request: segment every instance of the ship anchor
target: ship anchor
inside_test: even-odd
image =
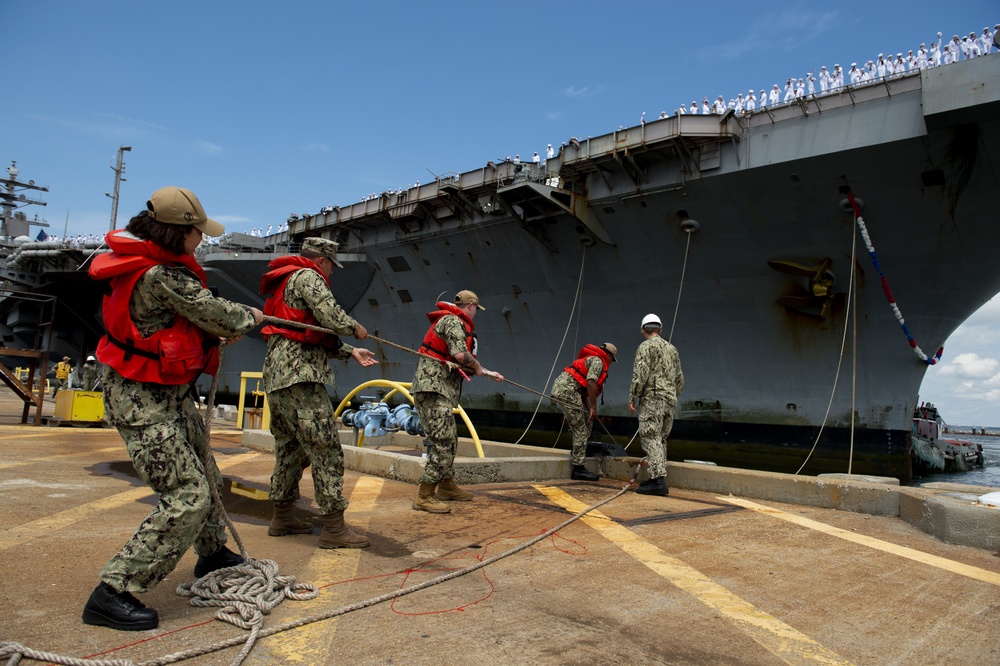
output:
[[[768,261],[768,265],[773,269],[779,272],[795,276],[808,278],[808,284],[806,288],[806,294],[799,293],[780,296],[776,299],[777,303],[787,308],[813,316],[825,317],[828,313],[834,296],[834,289],[835,277],[830,268],[833,261],[829,258],[823,258],[817,265],[811,266],[787,260],[776,259]]]

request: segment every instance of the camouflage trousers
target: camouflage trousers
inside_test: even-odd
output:
[[[584,408],[582,398],[576,390],[569,392],[553,392],[553,396],[560,400],[559,405],[563,412],[566,423],[572,435],[572,450],[571,457],[573,465],[583,465],[585,461],[587,444],[592,434],[593,422],[589,421],[589,415]],[[564,403],[572,403],[575,407],[570,406]]]
[[[457,450],[457,427],[453,411],[454,407],[453,403],[442,395],[434,392],[418,392],[413,395],[414,405],[426,435],[426,442],[430,443],[427,460],[420,482],[435,485],[452,476],[453,465]]]
[[[52,393],[52,398],[55,398],[59,390],[67,388],[68,384],[68,379],[55,379],[52,383],[53,392]]]
[[[275,440],[274,449],[275,463],[270,483],[270,499],[277,503],[297,501],[300,497],[299,486],[304,470],[311,465],[315,499],[323,515],[346,510],[349,503],[342,495],[344,476],[343,454],[337,430],[333,404],[323,383],[306,382],[269,392],[267,396],[271,413],[270,428]]]
[[[117,425],[137,473],[160,497],[157,506],[141,524],[128,542],[104,567],[100,579],[119,591],[144,592],[153,588],[174,569],[178,561],[193,544],[197,555],[211,555],[227,542],[224,522],[213,504],[203,461],[206,438],[203,421],[196,411],[191,400],[185,400],[180,413],[168,415],[168,420],[154,425],[140,426]],[[214,459],[210,458],[211,471],[217,488],[222,489],[222,479]]]
[[[667,440],[673,424],[675,409],[675,405],[670,405],[666,399],[661,397],[643,397],[640,401],[638,410],[639,426],[638,433],[641,445],[647,457],[647,467],[650,479],[654,479],[667,476]]]

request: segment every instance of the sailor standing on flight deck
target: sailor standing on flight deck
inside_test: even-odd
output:
[[[587,343],[579,352],[577,358],[571,365],[567,366],[553,384],[552,397],[556,398],[572,435],[572,479],[577,480],[595,481],[599,479],[599,475],[589,472],[584,465],[588,440],[592,432],[593,422],[597,415],[597,398],[601,393],[608,374],[608,369],[611,363],[616,361],[617,349],[612,343],[606,342],[599,346]]]
[[[343,495],[344,462],[331,400],[325,385],[335,386],[335,377],[329,359],[353,359],[364,368],[378,364],[371,351],[345,344],[334,334],[269,324],[260,331],[268,342],[262,378],[271,414],[270,428],[274,438],[275,462],[270,482],[270,498],[274,505],[274,515],[267,531],[270,536],[311,533],[312,525],[295,517],[292,509],[299,498],[299,485],[305,468],[311,466],[315,496],[324,524],[318,543],[323,549],[367,547],[370,540],[353,532],[343,521],[348,501]],[[263,311],[269,316],[330,329],[339,334],[353,334],[359,341],[367,337],[367,330],[340,307],[330,290],[329,279],[334,267],[343,267],[337,259],[338,244],[332,240],[314,237],[303,240],[299,255],[278,257],[270,262],[261,283],[260,292],[268,296]]]
[[[158,613],[139,602],[131,593],[149,591],[165,578],[192,545],[199,556],[194,571],[196,577],[244,562],[241,556],[227,549],[224,522],[210,495],[208,474],[221,489],[222,478],[210,455],[206,471],[204,463],[207,440],[204,422],[197,410],[194,383],[203,372],[213,374],[218,370],[218,339],[238,337],[262,322],[261,311],[214,297],[206,286],[206,275],[193,256],[204,235],[220,236],[224,226],[208,218],[198,199],[187,189],[168,186],[154,192],[147,203],[147,210],[132,218],[124,230],[112,231],[105,237],[111,253],[96,256],[90,268],[91,278],[111,281],[111,293],[104,298],[102,313],[107,332],[100,342],[95,356],[105,365],[103,388],[106,417],[122,437],[139,477],[159,496],[158,503],[129,540],[105,566],[83,612],[83,622],[123,630],[148,630],[158,626]]]
[[[636,491],[641,494],[659,495],[664,496],[669,493],[666,481],[667,463],[667,440],[672,428],[677,401],[684,385],[684,379],[677,350],[672,344],[660,337],[662,325],[658,315],[648,314],[642,319],[641,330],[644,340],[639,346],[635,355],[628,407],[631,413],[635,413],[638,404],[640,442],[647,457],[648,480],[640,484]]]
[[[462,290],[457,293],[453,303],[441,301],[436,304],[438,310],[426,314],[431,323],[420,348],[421,357],[411,384],[410,391],[429,446],[427,460],[420,480],[417,498],[413,501],[412,509],[435,513],[448,513],[452,509],[442,501],[471,501],[474,495],[456,485],[453,476],[453,466],[457,448],[457,429],[453,410],[458,405],[465,374],[488,377],[500,383],[504,379],[502,374],[485,369],[477,359],[478,345],[473,320],[479,310],[485,310],[474,291]]]

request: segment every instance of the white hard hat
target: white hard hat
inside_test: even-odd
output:
[[[87,361],[96,361],[96,359],[93,355],[89,355],[86,360]]]
[[[662,327],[662,322],[656,314],[650,313],[645,316],[642,320],[641,326],[644,327],[649,324],[654,324]]]

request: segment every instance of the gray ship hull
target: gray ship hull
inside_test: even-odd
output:
[[[658,312],[680,352],[686,380],[671,440],[670,459],[699,458],[737,466],[796,471],[816,443],[805,472],[875,473],[910,479],[910,421],[927,365],[910,349],[845,201],[848,189],[864,202],[863,216],[889,285],[917,343],[930,356],[974,310],[1000,291],[995,210],[1000,149],[1000,58],[986,57],[752,114],[673,117],[567,145],[545,165],[496,164],[292,222],[279,238],[292,251],[304,237],[320,235],[340,241],[346,267],[331,278],[337,299],[375,335],[416,349],[436,300],[466,288],[475,290],[488,309],[476,318],[482,362],[520,384],[544,391],[584,343],[614,342],[621,351],[606,386],[600,419],[622,445],[635,433],[636,421],[627,411],[628,388],[641,317]],[[554,406],[512,385],[475,380],[465,385],[462,403],[484,436],[514,440],[532,423],[525,441],[555,445],[562,421]],[[216,253],[201,259],[224,297],[260,305],[257,284],[270,255]],[[337,365],[339,393],[374,377],[410,381],[417,357],[368,342],[381,360],[376,369]],[[221,382],[223,392],[237,392],[240,372],[261,369],[264,343],[255,333],[226,351]]]

